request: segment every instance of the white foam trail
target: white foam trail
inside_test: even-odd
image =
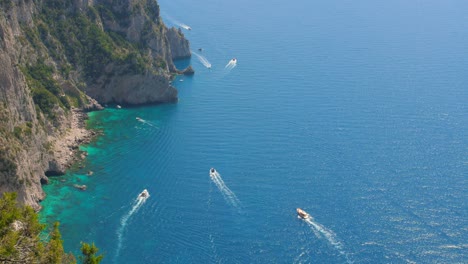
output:
[[[156,125],[149,121],[139,118],[135,119],[140,122],[156,128],[158,128]]]
[[[302,251],[301,254],[294,259],[293,263],[306,263],[311,262],[307,260],[307,259],[307,255],[310,254],[310,250],[303,248],[302,247]],[[304,257],[306,258],[305,260],[303,260],[301,259]]]
[[[221,192],[227,201],[234,206],[237,207],[237,200],[230,189],[216,176],[215,175],[212,179],[215,184]]]
[[[228,203],[237,208],[239,207],[240,203],[239,199],[237,197],[226,185],[222,179],[220,174],[217,172],[210,174],[210,177],[215,184],[223,195],[223,196]]]
[[[219,174],[218,174],[215,179],[218,183],[219,185],[225,193],[237,203],[239,202],[238,198],[236,196],[226,185],[222,179]]]
[[[329,242],[338,249],[342,249],[343,247],[340,241],[338,241],[335,234],[330,230],[329,230],[320,224],[316,222],[309,218],[304,220],[314,229],[324,235]]]
[[[338,250],[341,255],[345,256],[347,263],[353,263],[350,259],[349,261],[348,254],[344,251],[344,247],[343,245],[339,240],[334,232],[328,229],[322,225],[314,221],[310,218],[304,220],[311,228],[318,238],[321,238],[320,234],[324,236],[327,240],[334,248]]]
[[[311,227],[311,229],[314,233],[316,237],[320,239],[321,237],[322,239],[322,237],[319,231],[317,231],[319,230],[313,227]],[[309,224],[310,227],[311,223],[310,224],[308,220],[310,219],[306,219],[305,221]],[[302,218],[298,216],[299,219],[303,219]]]
[[[225,67],[225,69],[230,70],[237,66],[237,61],[236,61],[232,59],[232,61],[231,59]]]
[[[119,256],[122,245],[123,235],[123,231],[124,233],[128,221],[134,213],[136,213],[140,207],[144,204],[148,197],[141,197],[139,196],[134,202],[132,207],[128,213],[122,217],[121,222],[120,220],[121,225],[117,231],[118,240],[115,259],[116,261],[118,256]]]
[[[237,61],[233,59],[232,60],[231,59],[225,67],[224,70],[224,75],[229,74],[231,70],[237,66]]]
[[[206,68],[211,68],[212,64],[211,66],[211,63],[206,59],[207,58],[193,51],[191,51],[198,59]]]
[[[179,26],[187,30],[192,30],[190,29],[192,28],[187,25],[182,23],[179,23]]]
[[[185,29],[186,30],[191,30],[191,27],[177,20],[166,14],[164,17],[168,20],[173,24],[177,26]]]

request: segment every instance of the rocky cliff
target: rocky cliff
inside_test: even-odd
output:
[[[17,191],[19,201],[39,209],[38,202],[45,197],[40,184],[47,182],[47,175],[62,174],[77,153],[76,145],[90,136],[82,124],[83,111],[98,109],[102,103],[134,104],[172,102],[177,100],[177,90],[170,85],[170,79],[178,72],[172,60],[190,56],[189,44],[182,33],[175,29],[167,29],[161,19],[157,2],[142,0],[36,0],[0,0],[0,192]]]

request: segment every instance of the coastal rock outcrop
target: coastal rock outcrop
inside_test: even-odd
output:
[[[190,57],[191,55],[189,44],[187,39],[185,39],[184,34],[183,35],[181,28],[177,29],[173,27],[168,30],[167,30],[166,34],[169,44],[171,50],[172,58],[172,59],[176,60],[177,59],[182,59]]]
[[[189,44],[180,30],[166,28],[160,16],[159,6],[156,1],[138,0],[75,0],[71,1],[49,0],[26,1],[20,0],[0,0],[0,112],[0,193],[13,191],[18,193],[18,201],[40,210],[39,202],[45,195],[40,184],[47,184],[49,176],[64,174],[69,165],[84,155],[78,150],[77,146],[90,140],[95,133],[84,128],[84,121],[87,117],[86,112],[102,109],[102,103],[137,104],[172,102],[177,101],[177,90],[169,84],[175,74],[181,73],[174,65],[173,60],[190,56]]]
[[[187,75],[194,75],[195,72],[193,68],[191,67],[193,66],[188,66],[186,69],[181,72],[182,74]]]
[[[173,62],[174,59],[186,58],[191,56],[189,44],[182,32],[175,29],[167,29],[161,19],[159,7],[156,1],[137,0],[97,0],[92,3],[99,15],[96,19],[105,31],[113,32],[125,37],[126,42],[137,44],[141,51],[127,54],[124,62],[120,61],[112,61],[103,65],[99,76],[88,82],[86,93],[101,103],[139,104],[173,102],[177,100],[177,90],[169,84],[173,76],[171,73],[179,73]]]
[[[154,103],[160,103],[173,102],[177,101],[177,90],[169,84],[171,77],[169,74],[161,74],[157,75],[147,72],[143,74],[132,74],[126,73],[125,65],[123,68],[115,65],[108,65],[106,72],[112,73],[112,75],[105,74],[101,76],[92,83],[89,84],[85,90],[87,94],[102,103],[116,103],[124,105],[132,105]]]

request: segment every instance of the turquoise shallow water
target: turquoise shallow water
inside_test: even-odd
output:
[[[462,263],[468,261],[468,212],[467,208],[468,144],[467,38],[468,4],[463,1],[282,1],[159,1],[164,19],[170,25],[184,22],[193,29],[185,32],[194,50],[204,48],[200,53],[213,65],[210,71],[196,57],[179,63],[181,67],[190,63],[198,70],[194,77],[181,77],[174,82],[180,93],[180,103],[124,109],[109,109],[91,114],[90,126],[104,130],[104,135],[85,148],[89,153],[83,169],[72,169],[65,177],[55,178],[45,188],[48,195],[41,216],[44,221],[60,220],[66,249],[76,251],[80,241],[94,241],[105,254],[105,263],[386,263]],[[296,207],[302,207],[315,218],[309,223],[296,218]],[[143,204],[135,205],[135,197],[145,188],[152,194]],[[208,171],[211,166],[217,169],[224,183],[211,180]],[[224,66],[235,56],[238,65],[229,71]],[[71,186],[75,183],[86,184],[89,190],[81,192]],[[136,120],[137,115],[148,122],[143,123]],[[86,176],[87,170],[93,170],[93,176]]]

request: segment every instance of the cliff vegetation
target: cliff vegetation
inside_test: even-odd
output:
[[[39,223],[37,213],[29,206],[18,206],[16,200],[16,193],[4,193],[2,198],[0,198],[0,263],[31,263],[60,264],[77,263],[76,258],[70,253],[64,253],[63,244],[59,230],[59,223],[55,223],[52,231],[46,236],[41,234],[45,226]],[[98,249],[92,244],[82,243],[81,251],[83,255],[78,258],[83,263],[99,263],[103,257],[102,255],[97,255]]]
[[[85,141],[89,137],[77,123],[82,123],[85,111],[101,109],[101,105],[110,103],[134,105],[139,104],[173,102],[177,101],[177,90],[169,84],[175,74],[182,73],[174,65],[173,60],[190,56],[189,44],[180,30],[168,29],[162,21],[157,1],[137,0],[0,0],[0,91],[0,193],[16,191],[18,202],[33,206],[36,211],[40,208],[39,202],[45,197],[40,185],[48,182],[48,175],[62,175],[74,157],[79,155],[76,145]]]

